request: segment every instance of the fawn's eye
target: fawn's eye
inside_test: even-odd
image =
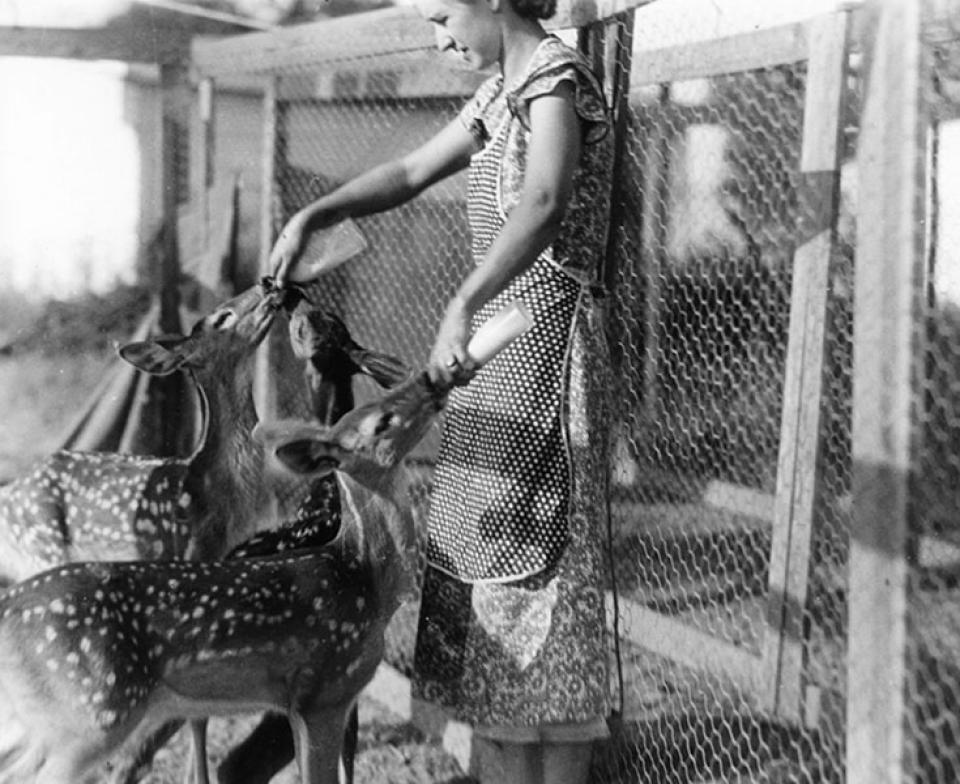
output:
[[[218,330],[227,328],[237,321],[237,316],[233,311],[227,310],[216,313],[213,315],[210,324],[211,328]]]
[[[375,427],[374,435],[379,435],[388,430],[392,426],[394,419],[393,414],[386,412],[381,415]]]

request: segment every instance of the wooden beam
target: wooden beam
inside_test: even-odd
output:
[[[820,17],[810,24],[801,157],[797,250],[794,254],[789,329],[783,399],[769,582],[768,626],[765,632],[763,655],[767,686],[765,708],[790,721],[801,720],[805,614],[816,503],[820,490],[820,438],[825,369],[827,308],[831,264],[836,241],[847,58],[848,13]]]
[[[406,59],[395,68],[378,58],[344,62],[329,66],[320,72],[308,71],[301,76],[284,78],[280,85],[280,98],[285,101],[302,99],[331,101],[342,100],[381,100],[413,98],[463,98],[471,96],[486,77],[486,73],[461,70],[446,70],[438,67],[434,55]]]
[[[277,78],[271,78],[266,81],[263,98],[263,115],[261,159],[260,246],[260,273],[269,274],[269,261],[277,229],[278,200],[276,171],[279,156],[284,152],[277,147],[282,135],[280,109],[277,97]],[[261,420],[275,418],[278,406],[277,399],[276,378],[273,372],[273,358],[275,350],[272,344],[272,338],[278,324],[274,328],[261,345],[257,352],[254,379],[254,396],[256,409]]]
[[[918,392],[913,387],[914,372],[922,366],[915,340],[922,332],[918,313],[923,297],[924,258],[922,253],[926,131],[921,94],[926,77],[920,40],[921,4],[911,0],[870,0],[867,6],[869,35],[864,61],[864,90],[858,147],[859,194],[857,248],[855,263],[853,416],[853,522],[850,551],[845,780],[850,784],[910,780],[914,772],[907,767],[906,732],[917,727],[907,698],[909,627],[909,480],[912,453],[911,432]]]
[[[244,34],[220,40],[197,39],[193,46],[193,64],[201,74],[212,77],[245,72],[275,72],[287,69],[319,65],[341,59],[396,53],[429,48],[434,45],[434,32],[411,7],[397,7],[283,28],[270,32]]]
[[[621,596],[618,600],[619,613],[622,620],[620,627],[624,639],[654,654],[689,668],[729,682],[743,697],[753,703],[762,690],[761,661],[758,655],[742,647],[720,639],[679,620],[654,611],[636,602]],[[606,592],[606,616],[611,620],[614,610],[612,593]]]
[[[160,36],[150,29],[127,30],[121,31],[104,28],[74,29],[70,28],[26,28],[0,27],[0,56],[46,57],[85,60],[113,60],[127,62],[170,64],[187,62],[190,55],[190,35],[166,32]]]
[[[315,66],[337,60],[434,50],[435,36],[431,26],[410,6],[401,6],[288,27],[269,32],[244,34],[220,40],[196,40],[193,46],[193,63],[202,75],[214,77],[245,72],[270,72]],[[548,23],[550,30],[579,27],[644,5],[652,0],[569,0],[561,3],[557,13]],[[454,60],[442,56],[442,60],[454,71]]]
[[[165,63],[161,68],[161,139],[160,143],[162,215],[164,240],[159,284],[160,308],[159,323],[162,331],[175,334],[181,330],[179,289],[181,276],[180,261],[180,247],[178,234],[179,188],[183,172],[178,171],[178,162],[183,159],[181,145],[185,144],[189,126],[189,114],[192,98],[186,66]]]
[[[197,177],[193,194],[193,199],[199,199],[202,213],[202,225],[203,247],[210,247],[212,241],[210,220],[211,206],[211,190],[214,184],[216,149],[216,113],[215,109],[216,95],[214,79],[202,79],[197,86],[197,105],[200,125],[199,146],[196,159]]]
[[[559,0],[556,14],[545,25],[548,29],[557,30],[583,27],[594,22],[601,22],[612,21],[614,17],[621,15],[648,4],[654,0]]]
[[[642,50],[641,56],[635,58],[630,84],[635,87],[664,82],[680,81],[770,67],[804,60],[809,54],[810,22],[801,22],[732,36],[655,49]]]

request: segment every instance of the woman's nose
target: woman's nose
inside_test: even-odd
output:
[[[439,51],[443,52],[455,45],[453,39],[445,29],[437,25],[435,29],[436,46]]]

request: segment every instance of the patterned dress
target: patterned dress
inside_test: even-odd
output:
[[[428,548],[414,668],[414,692],[419,698],[440,704],[487,736],[517,741],[588,740],[605,735],[609,688],[603,601],[604,497],[608,362],[602,326],[599,272],[606,236],[612,154],[608,115],[600,86],[579,55],[552,35],[540,44],[520,80],[505,89],[500,75],[485,81],[459,116],[479,142],[469,170],[468,208],[474,258],[481,261],[521,194],[529,134],[529,104],[567,81],[573,86],[584,142],[573,191],[558,238],[505,291],[476,314],[474,329],[512,299],[522,299],[533,315],[534,327],[479,371],[471,383],[452,392],[447,408],[430,507]]]

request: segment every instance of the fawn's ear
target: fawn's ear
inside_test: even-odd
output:
[[[286,468],[295,473],[305,475],[321,473],[335,466],[335,462],[328,459],[330,451],[323,448],[326,443],[325,438],[328,432],[325,428],[299,420],[282,420],[274,422],[261,422],[256,425],[251,436],[275,456]]]
[[[357,347],[348,352],[351,360],[361,371],[375,380],[381,387],[389,389],[398,385],[410,376],[410,370],[401,360],[386,354]]]
[[[297,474],[314,476],[332,471],[338,466],[339,461],[331,456],[329,452],[319,449],[321,445],[316,441],[308,439],[286,441],[274,448],[274,453],[278,460],[289,470]]]
[[[120,356],[139,370],[158,376],[168,375],[182,368],[186,361],[186,355],[178,349],[184,338],[174,337],[164,337],[151,340],[135,342],[123,345],[119,349]]]

